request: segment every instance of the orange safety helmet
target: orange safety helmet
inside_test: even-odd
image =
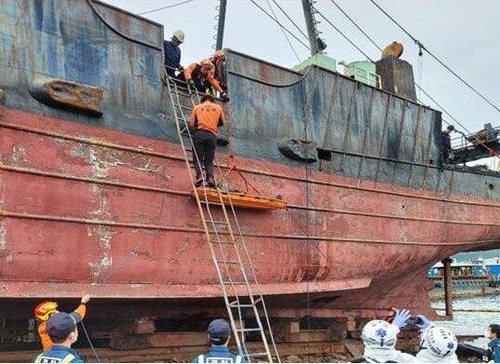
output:
[[[57,310],[58,304],[55,302],[49,301],[45,301],[36,306],[34,310],[34,314],[36,318],[42,321],[48,321],[51,316],[58,311]]]
[[[202,66],[209,66],[213,68],[214,66],[213,62],[208,58],[203,59],[200,63],[201,65]]]

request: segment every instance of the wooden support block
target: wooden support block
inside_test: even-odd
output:
[[[354,318],[350,317],[347,320],[347,330],[350,331],[355,331],[357,329],[356,320]]]
[[[186,346],[205,345],[209,345],[209,340],[206,332],[172,332],[170,333],[158,333],[150,335],[147,335],[151,347],[177,347]]]
[[[289,333],[299,333],[300,331],[300,326],[299,322],[290,322],[289,327]]]
[[[363,355],[362,351],[363,349],[363,345],[360,341],[354,340],[346,340],[345,345],[345,347],[347,351],[352,357],[357,358],[361,357]]]
[[[133,332],[133,333],[138,334],[153,334],[156,330],[156,326],[154,321],[152,320],[138,320],[134,323]]]

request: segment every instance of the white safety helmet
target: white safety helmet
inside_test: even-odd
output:
[[[177,41],[181,43],[185,42],[184,41],[185,36],[183,31],[181,30],[177,30],[173,33],[172,38],[172,39]]]
[[[398,332],[394,326],[388,322],[383,320],[372,320],[367,323],[363,328],[361,337],[366,347],[374,347],[391,348],[395,346],[397,339],[397,334]]]
[[[453,354],[456,350],[458,345],[457,340],[455,336],[451,331],[446,328],[442,327],[430,327],[424,334],[422,338],[421,345],[421,349],[427,349],[436,356],[441,357],[445,357]]]

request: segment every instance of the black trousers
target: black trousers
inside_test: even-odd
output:
[[[201,93],[205,93],[207,89],[211,87],[211,86],[208,81],[206,81],[204,77],[194,77],[195,76],[194,74],[192,79],[194,81],[196,90]],[[185,77],[183,72],[182,72],[178,75],[178,79],[183,82],[186,82]],[[183,84],[184,87],[187,84]]]
[[[216,135],[208,131],[199,129],[195,131],[193,139],[194,149],[197,152],[193,154],[194,167],[196,172],[197,178],[202,176],[201,166],[204,166],[206,174],[207,179],[214,176],[213,160],[215,155],[216,145]]]

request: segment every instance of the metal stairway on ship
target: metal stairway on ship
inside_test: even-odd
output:
[[[179,86],[180,81],[167,79],[167,84],[178,133],[195,199],[199,210],[206,237],[217,273],[234,338],[240,354],[245,356],[246,360],[251,363],[254,359],[280,362],[266,307],[248,251],[245,245],[241,229],[237,219],[235,207],[223,187],[217,187],[209,190],[218,195],[218,201],[215,203],[207,198],[207,189],[196,189],[188,151],[195,153],[189,122],[191,111],[195,104],[200,102],[200,96],[197,90],[190,90]],[[258,349],[251,352],[246,345],[245,339],[247,334],[259,334],[262,341],[262,350]],[[218,221],[214,219],[214,209],[221,209],[223,218]],[[256,323],[251,327],[243,327],[244,318]],[[189,143],[191,149],[186,148],[185,137]],[[205,176],[202,185],[206,186]],[[220,166],[216,164],[220,171]]]

